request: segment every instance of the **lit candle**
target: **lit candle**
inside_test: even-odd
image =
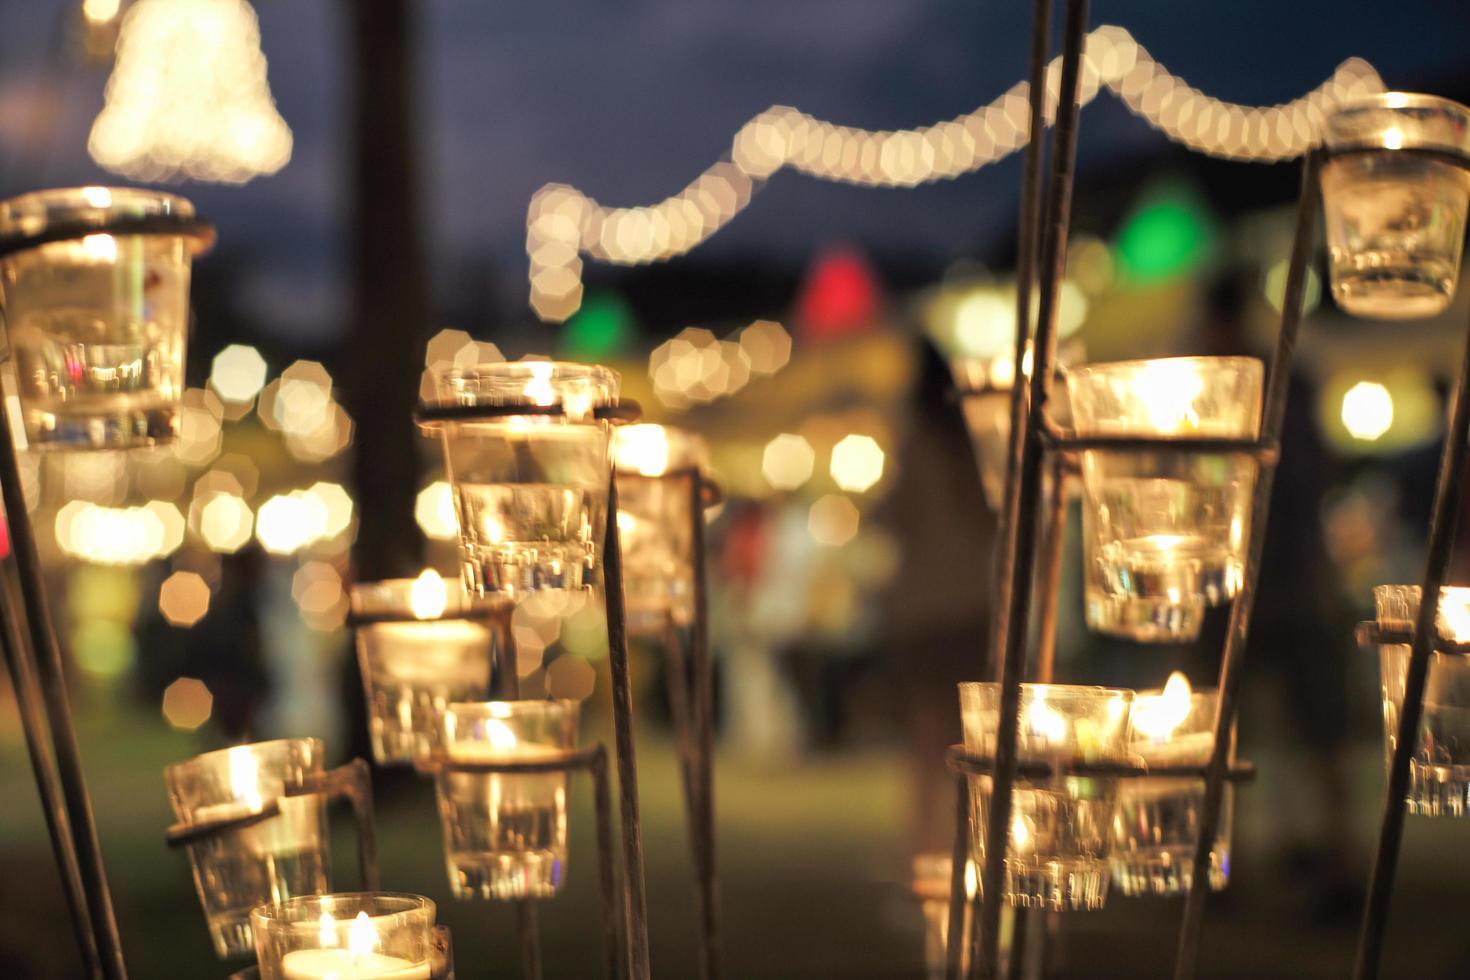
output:
[[[347,949],[331,948],[337,941],[337,925],[330,912],[322,912],[320,928],[323,948],[294,950],[283,955],[281,967],[286,980],[427,980],[430,976],[429,963],[414,963],[401,957],[382,954],[377,951],[381,944],[377,929],[365,911],[360,911],[347,929]]]
[[[1195,711],[1195,699],[1187,678],[1176,670],[1170,676],[1162,692],[1157,694],[1138,694],[1135,698],[1131,719],[1134,736],[1129,748],[1148,766],[1206,765],[1213,753],[1214,735],[1212,730],[1193,730],[1181,732],[1181,728]]]

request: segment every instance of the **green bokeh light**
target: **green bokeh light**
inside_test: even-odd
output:
[[[621,351],[632,340],[635,328],[632,310],[618,294],[600,291],[586,295],[579,311],[567,323],[562,338],[563,354],[576,359],[595,360],[613,355]]]
[[[1127,277],[1134,282],[1146,283],[1172,278],[1198,266],[1209,256],[1214,244],[1215,232],[1212,219],[1201,203],[1191,195],[1175,192],[1153,195],[1134,212],[1123,226],[1118,241],[1118,255]]]

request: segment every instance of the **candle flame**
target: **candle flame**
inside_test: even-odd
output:
[[[625,469],[634,469],[644,477],[660,477],[667,471],[669,451],[667,433],[663,426],[652,424],[639,424],[626,427],[618,431],[615,438],[615,452],[619,465]]]
[[[94,260],[112,262],[117,259],[117,247],[115,239],[110,235],[102,234],[86,235],[82,240],[82,250],[87,257]]]
[[[1046,701],[1044,692],[1038,692],[1026,711],[1026,723],[1032,735],[1053,742],[1065,742],[1067,733],[1066,720],[1061,713],[1052,708]]]
[[[373,925],[365,911],[360,911],[348,927],[348,951],[351,956],[363,956],[373,953],[380,944],[380,940],[376,929]]]
[[[973,860],[967,860],[964,873],[966,894],[968,898],[974,898],[979,889],[979,875],[977,867]]]
[[[1032,835],[1028,822],[1024,816],[1018,814],[1012,818],[1011,829],[1011,846],[1018,855],[1025,852],[1031,847]]]
[[[1441,622],[1441,632],[1448,632],[1450,641],[1463,642],[1470,641],[1470,589],[1450,587],[1442,589],[1439,610]]]
[[[514,731],[503,721],[496,719],[491,719],[486,722],[484,731],[485,739],[496,752],[513,752],[518,746],[518,740]]]
[[[1170,676],[1161,694],[1142,696],[1136,699],[1132,714],[1132,723],[1136,731],[1147,738],[1158,741],[1167,740],[1188,717],[1192,709],[1192,689],[1183,672],[1175,671]]]
[[[1401,149],[1403,145],[1403,135],[1402,130],[1397,127],[1391,127],[1383,133],[1383,147],[1390,149]]]
[[[238,800],[244,803],[252,810],[260,810],[263,806],[259,783],[258,764],[250,746],[237,746],[228,750],[228,757],[231,793]]]
[[[550,362],[535,361],[526,363],[530,377],[523,388],[523,394],[526,399],[537,406],[549,406],[555,404],[556,396],[551,381],[553,366]]]
[[[1151,428],[1162,435],[1196,430],[1200,422],[1194,403],[1204,390],[1204,381],[1196,364],[1165,359],[1147,363],[1138,374],[1134,387],[1139,397]]]
[[[334,948],[337,944],[336,921],[329,911],[324,911],[319,919],[319,941],[322,948]]]
[[[80,194],[89,206],[96,208],[109,208],[112,203],[112,196],[109,188],[100,186],[86,186],[80,189]]]
[[[448,591],[444,579],[434,569],[425,569],[413,582],[410,592],[410,605],[413,616],[421,620],[435,619],[442,616],[448,604]]]

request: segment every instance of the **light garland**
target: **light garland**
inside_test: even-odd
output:
[[[977,171],[1022,147],[1029,137],[1029,83],[1022,81],[989,104],[954,119],[911,130],[877,132],[832,124],[788,107],[772,107],[743,125],[734,137],[729,158],[711,166],[681,192],[649,207],[605,207],[573,186],[548,183],[533,195],[526,219],[532,307],[544,321],[563,321],[581,306],[583,254],[616,265],[649,264],[685,254],[726,225],[746,206],[764,181],[784,167],[825,180],[875,187],[908,187]],[[1156,63],[1122,26],[1104,25],[1087,36],[1078,96],[1084,106],[1105,86],[1148,123],[1174,141],[1205,155],[1260,162],[1280,161],[1301,155],[1311,146],[1326,114],[1339,102],[1385,90],[1375,68],[1361,59],[1347,59],[1324,84],[1292,102],[1261,108],[1228,103],[1201,93]],[[1054,119],[1060,81],[1059,57],[1048,65],[1044,113],[1048,124]]]

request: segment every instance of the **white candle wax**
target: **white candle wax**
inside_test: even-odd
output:
[[[285,980],[399,980],[430,980],[430,968],[428,962],[416,964],[400,957],[374,953],[354,953],[344,949],[306,949],[287,952],[280,963]]]
[[[453,761],[491,763],[536,761],[560,757],[565,751],[547,744],[518,742],[513,745],[498,745],[489,741],[457,741],[449,743],[448,754]]]

